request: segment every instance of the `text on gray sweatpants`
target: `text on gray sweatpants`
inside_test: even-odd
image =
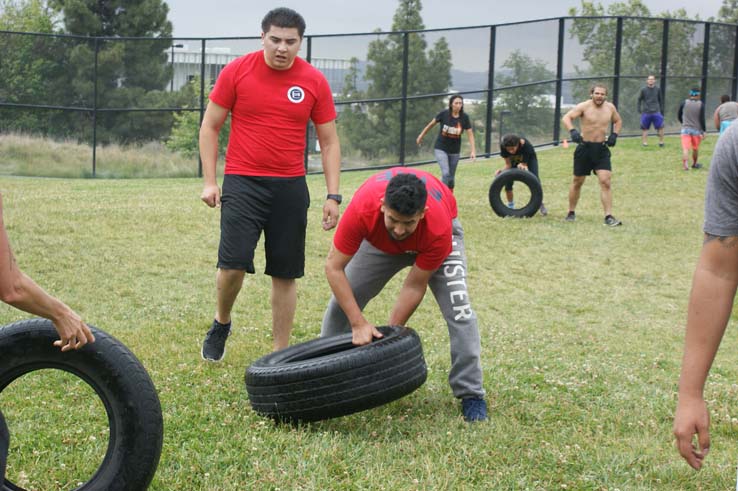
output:
[[[459,220],[453,219],[453,249],[444,262],[432,276],[429,285],[448,327],[450,341],[451,367],[448,379],[454,395],[458,398],[483,397],[485,393],[482,383],[482,372],[480,358],[481,346],[476,314],[472,310],[466,284],[467,268],[463,237],[463,229]],[[363,310],[370,300],[379,294],[388,281],[401,270],[414,264],[415,254],[392,255],[380,251],[365,240],[347,265],[345,272],[359,307]],[[329,336],[352,332],[347,318],[333,295],[323,316],[321,336]]]

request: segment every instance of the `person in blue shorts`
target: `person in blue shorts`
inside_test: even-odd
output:
[[[654,75],[648,75],[646,82],[646,86],[641,89],[638,99],[638,112],[641,114],[640,125],[642,132],[642,144],[644,147],[648,145],[647,141],[649,128],[652,126],[657,130],[659,141],[659,147],[664,147],[664,128],[663,105],[661,89],[656,84],[656,80]]]

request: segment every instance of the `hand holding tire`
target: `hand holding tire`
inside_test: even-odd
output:
[[[383,334],[377,330],[375,326],[369,323],[366,323],[352,329],[352,344],[358,346],[369,344],[375,338],[379,339],[383,337]]]

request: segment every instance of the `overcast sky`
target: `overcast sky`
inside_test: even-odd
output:
[[[263,16],[271,7],[284,6],[292,8],[301,13],[306,20],[308,34],[326,34],[360,32],[370,32],[378,28],[385,31],[390,30],[393,15],[398,5],[398,0],[285,0],[273,2],[246,0],[167,0],[170,10],[169,18],[173,24],[175,37],[217,37],[254,36],[260,34],[260,22]],[[424,0],[422,14],[426,28],[438,28],[477,25],[485,25],[566,16],[570,7],[582,5],[579,0],[461,0],[454,2],[435,0]],[[723,0],[643,0],[653,15],[683,7],[692,16],[699,14],[701,20],[716,16]],[[614,2],[610,0],[594,1],[606,5]]]

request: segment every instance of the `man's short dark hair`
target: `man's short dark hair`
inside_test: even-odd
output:
[[[283,28],[297,28],[299,36],[302,39],[306,26],[304,19],[299,13],[291,9],[283,7],[279,7],[268,12],[262,20],[261,28],[264,33],[268,32],[272,26]]]
[[[520,144],[521,139],[518,135],[512,134],[507,134],[502,137],[501,142],[501,147],[515,147]]]
[[[722,103],[728,102],[731,100],[731,96],[727,94],[723,94],[722,96],[721,94],[720,101]]]
[[[424,210],[427,198],[427,191],[425,183],[414,174],[406,173],[401,173],[394,176],[389,182],[385,191],[384,202],[385,205],[398,213],[407,216],[413,216]]]

